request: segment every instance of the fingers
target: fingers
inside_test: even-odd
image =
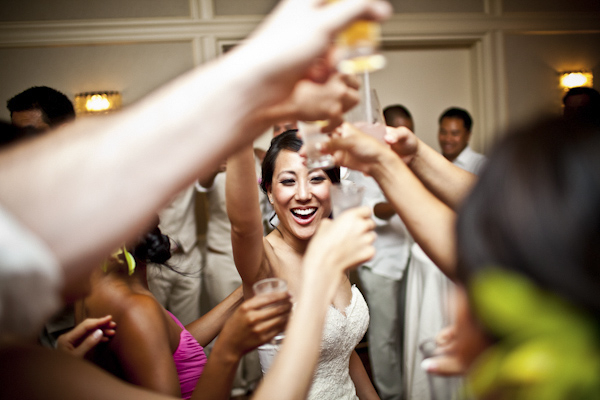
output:
[[[74,348],[71,352],[71,354],[82,358],[85,354],[99,343],[100,343],[104,335],[102,329],[96,329],[82,341],[80,345]]]
[[[323,8],[321,17],[325,20],[330,22],[330,30],[339,31],[354,21],[360,19],[380,21],[389,17],[393,10],[388,2],[380,1],[346,0],[329,4]]]
[[[269,293],[264,293],[253,297],[245,302],[242,306],[252,309],[260,309],[268,306],[275,305],[278,303],[287,304],[290,302],[290,294],[287,292],[273,292]]]
[[[64,335],[63,341],[65,340],[74,345],[77,345],[79,341],[83,340],[85,336],[90,334],[90,332],[94,331],[103,327],[112,329],[116,326],[116,322],[112,321],[112,316],[108,315],[101,318],[88,318],[79,324],[69,332],[65,333]],[[114,329],[112,333],[114,334]]]
[[[333,71],[331,66],[332,64],[327,61],[327,57],[323,58],[317,58],[313,63],[308,69],[306,74],[306,78],[312,82],[321,84],[326,82]]]
[[[61,350],[65,351],[73,355],[82,357],[92,348],[102,341],[108,341],[110,336],[115,334],[116,323],[112,320],[112,316],[108,315],[101,318],[89,318],[80,323],[70,331],[60,336],[57,341],[57,347]]]
[[[358,90],[360,87],[360,82],[358,78],[356,76],[348,74],[340,74],[341,78],[346,85],[354,89]]]
[[[438,375],[446,376],[450,376],[461,375],[465,373],[465,369],[464,365],[460,362],[458,358],[451,355],[443,355],[436,357],[428,358],[422,361],[421,368],[430,373]]]
[[[96,328],[99,328],[107,324],[112,321],[112,315],[108,315],[100,318],[88,318],[86,319],[75,327],[74,330],[78,330],[84,332],[92,330]]]

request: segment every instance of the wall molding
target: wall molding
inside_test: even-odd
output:
[[[202,36],[213,36],[219,39],[240,40],[246,37],[262,20],[263,16],[223,17],[211,17],[212,9],[202,2],[194,10],[194,17],[184,18],[124,19],[114,20],[91,20],[28,22],[10,22],[0,23],[0,47],[19,47],[67,45],[80,45],[106,43],[187,40]],[[383,37],[385,41],[400,36],[418,41],[423,36],[438,36],[442,38],[468,34],[481,35],[491,31],[502,31],[506,33],[524,33],[533,34],[556,33],[583,33],[600,32],[600,13],[543,14],[539,13],[498,14],[467,13],[453,14],[417,14],[395,15],[383,24]]]
[[[506,68],[504,58],[504,37],[510,34],[536,35],[551,34],[579,34],[600,33],[600,13],[503,13],[501,0],[485,0],[485,13],[424,13],[396,14],[382,25],[382,41],[384,48],[391,49],[412,46],[421,47],[432,46],[449,47],[464,46],[471,51],[472,84],[475,112],[481,123],[482,135],[478,135],[478,148],[487,150],[496,139],[494,135],[508,124],[507,117],[508,112],[506,80]],[[243,16],[227,17],[215,16],[212,0],[190,0],[190,17],[130,19],[51,21],[0,22],[0,48],[12,48],[105,45],[160,42],[192,42],[193,61],[196,66],[221,55],[224,48],[238,43],[248,36],[262,20],[263,16]]]

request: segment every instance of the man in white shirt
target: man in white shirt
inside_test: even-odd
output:
[[[485,156],[474,151],[470,148],[469,143],[473,123],[470,115],[466,110],[454,107],[448,109],[440,116],[439,121],[438,141],[443,155],[447,159],[461,168],[473,173],[477,174],[485,161]]]

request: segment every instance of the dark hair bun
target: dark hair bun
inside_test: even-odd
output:
[[[143,236],[141,241],[135,248],[133,252],[135,257],[140,260],[159,264],[163,264],[171,257],[170,248],[170,242],[168,236],[162,234],[159,228],[156,227]]]

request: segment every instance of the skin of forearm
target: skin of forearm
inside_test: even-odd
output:
[[[230,398],[231,388],[241,356],[229,350],[232,348],[224,345],[219,337],[216,342],[201,376],[195,388],[191,399],[196,400],[227,400]]]
[[[379,397],[367,373],[361,360],[356,351],[353,351],[350,359],[350,375],[355,385],[358,397],[362,400],[379,400]]]
[[[373,165],[369,173],[379,184],[391,204],[404,222],[414,239],[441,270],[445,274],[453,280],[455,276],[456,262],[455,237],[455,226],[456,214],[447,206],[427,190],[421,182],[392,151],[385,151],[379,161]]]
[[[228,162],[226,185],[226,202],[228,215],[232,224],[232,231],[235,232],[245,233],[248,229],[253,232],[257,229],[262,229],[262,223],[260,213],[260,207],[258,199],[258,190],[257,179],[254,166],[254,155],[252,147],[248,146],[243,149],[230,158]]]
[[[206,347],[219,333],[226,322],[244,300],[242,287],[240,285],[237,289],[211,310],[200,318],[190,324],[186,325],[186,329],[191,333],[201,346]]]
[[[98,119],[81,120],[25,145],[11,149],[0,157],[0,187],[11,188],[0,192],[0,203],[47,243],[65,268],[100,261],[109,252],[144,229],[157,211],[177,193],[227,156],[259,135],[267,122],[253,125],[245,122],[256,120],[260,114],[256,111],[271,104],[260,88],[263,74],[258,71],[258,79],[247,79],[247,69],[240,70],[236,55],[215,63],[190,71],[121,113]],[[56,223],[56,215],[61,215],[60,223]]]
[[[304,278],[296,307],[286,330],[286,338],[273,364],[255,393],[254,400],[276,399],[281,400],[296,400],[305,399],[313,377],[314,369],[318,361],[320,346],[326,314],[333,295],[341,280],[341,273],[339,273],[339,279],[323,277],[317,273]],[[318,265],[324,265],[320,261]]]
[[[429,190],[453,210],[457,211],[466,196],[470,191],[476,180],[475,175],[458,167],[450,162],[437,152],[419,140],[419,144],[417,153],[410,164],[410,168]]]

